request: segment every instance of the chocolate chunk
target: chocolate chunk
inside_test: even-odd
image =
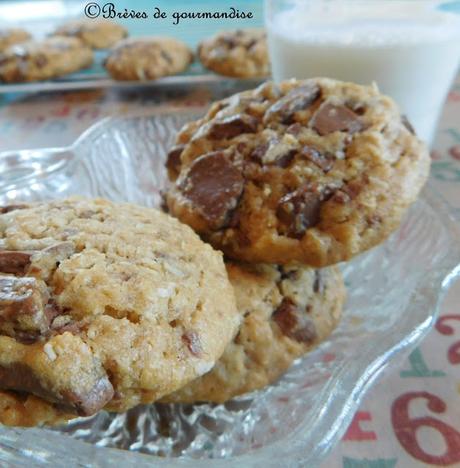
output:
[[[75,252],[75,244],[70,241],[63,241],[47,247],[42,250],[34,252],[31,261],[31,265],[27,272],[30,275],[38,276],[42,279],[48,279],[54,272],[60,263],[66,259],[71,257]]]
[[[326,102],[320,107],[313,117],[311,123],[312,128],[318,132],[322,136],[338,131],[343,132],[355,133],[364,129],[364,125],[359,116],[347,107],[342,105],[337,106]]]
[[[299,111],[308,109],[320,95],[321,91],[318,85],[314,84],[309,84],[295,88],[290,91],[282,98],[273,104],[265,113],[265,119],[270,119],[275,116],[278,116],[283,124],[291,124],[295,113]]]
[[[414,127],[412,125],[408,119],[406,115],[402,115],[401,119],[402,123],[406,128],[408,131],[414,135],[416,134]]]
[[[289,166],[294,158],[297,152],[294,148],[281,155],[277,157],[275,161],[275,165],[282,168],[285,168]]]
[[[274,321],[278,326],[283,334],[299,342],[310,344],[314,342],[317,337],[316,329],[313,322],[307,317],[306,310],[303,314],[290,298],[283,298],[283,300],[272,316]]]
[[[334,157],[329,153],[323,154],[314,148],[308,146],[304,146],[301,151],[301,156],[311,161],[312,162],[326,173],[332,169],[334,161]]]
[[[94,414],[102,408],[113,396],[114,391],[110,382],[106,376],[98,377],[94,382],[90,390],[82,394],[74,390],[70,390],[66,388],[56,388],[56,385],[42,381],[45,380],[37,376],[33,369],[24,364],[17,363],[8,366],[0,365],[0,389],[30,393],[54,404],[62,410],[78,414],[80,416],[89,416]]]
[[[4,214],[17,210],[29,208],[29,205],[23,204],[13,204],[9,205],[5,205],[7,206],[0,207],[0,214]]]
[[[362,188],[362,184],[358,182],[351,182],[346,184],[334,193],[332,200],[333,201],[340,204],[344,204],[348,203],[356,198],[360,192]]]
[[[208,136],[213,139],[230,139],[245,133],[254,133],[257,131],[258,123],[258,119],[252,116],[245,114],[238,114],[236,115],[227,117],[219,121],[215,121],[209,129]]]
[[[289,237],[298,238],[302,238],[307,229],[316,225],[320,219],[320,211],[322,199],[322,195],[308,186],[304,186],[290,193],[280,199],[277,210],[277,216],[281,223],[285,225]]]
[[[187,347],[191,354],[192,354],[197,357],[199,357],[202,353],[202,346],[200,341],[199,336],[195,331],[186,331],[182,336],[182,340]]]
[[[261,164],[263,163],[263,157],[267,151],[269,147],[270,146],[268,142],[265,142],[261,144],[257,146],[256,146],[252,152],[250,157],[254,160]]]
[[[47,306],[49,298],[49,294],[45,284],[41,281],[31,277],[25,277],[19,278],[12,276],[0,276],[0,334],[9,336],[18,340],[30,342],[35,341],[46,334],[49,330],[49,326],[53,316],[52,312]]]
[[[181,155],[186,145],[176,145],[168,152],[166,164],[167,169],[170,177],[177,178],[180,171],[181,165]]]
[[[280,273],[280,276],[281,280],[289,279],[290,280],[297,280],[299,276],[299,270],[297,269],[288,269],[288,267],[282,265],[278,265],[278,269]]]
[[[233,211],[236,207],[243,192],[244,184],[244,179],[239,169],[237,169],[227,155],[223,152],[218,151],[206,154],[195,160],[190,167],[189,171],[185,178],[180,185],[183,193],[193,204],[198,211],[207,222],[211,228],[216,230],[225,226],[229,221]]]
[[[286,129],[286,133],[297,137],[302,130],[302,125],[298,123],[295,123],[291,125]]]
[[[173,63],[172,57],[164,50],[161,50],[160,53],[164,60],[170,64]]]
[[[64,391],[62,394],[64,401],[61,405],[70,410],[75,412],[80,416],[90,416],[96,413],[106,405],[114,396],[114,390],[112,385],[106,376],[102,376],[96,381],[90,391],[82,394],[74,391]]]
[[[273,138],[268,142],[263,143],[255,147],[251,155],[251,158],[261,164],[272,164],[285,169],[292,161],[297,151],[296,149],[287,145],[277,138]]]
[[[48,62],[48,60],[46,56],[44,55],[38,55],[35,59],[35,65],[39,68],[43,68]]]
[[[30,265],[31,259],[32,254],[30,252],[16,251],[10,251],[6,250],[4,251],[0,251],[0,272],[10,274],[24,274],[27,269]]]
[[[313,291],[316,293],[324,294],[324,282],[323,273],[319,269],[315,270],[315,277],[313,287]]]

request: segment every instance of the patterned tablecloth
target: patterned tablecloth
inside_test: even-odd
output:
[[[456,283],[443,304],[437,325],[418,348],[402,362],[395,363],[379,380],[368,393],[346,434],[324,463],[323,467],[366,468],[377,468],[460,465],[460,283]],[[0,151],[5,150],[69,145],[82,131],[104,116],[126,114],[143,109],[190,107],[205,107],[215,95],[207,88],[196,88],[188,93],[173,91],[160,94],[154,91],[132,91],[121,94],[114,91],[94,91],[28,96],[0,97]],[[432,178],[435,186],[455,208],[460,208],[460,75],[449,96],[440,125],[437,141],[434,146]]]

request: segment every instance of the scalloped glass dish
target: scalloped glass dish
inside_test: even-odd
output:
[[[409,352],[430,328],[435,321],[440,300],[453,280],[460,275],[460,231],[444,202],[428,187],[420,199],[410,210],[399,229],[387,242],[343,265],[349,296],[343,320],[331,337],[312,353],[297,361],[281,380],[266,389],[240,397],[224,405],[154,405],[139,407],[120,415],[111,415],[103,412],[91,418],[78,419],[59,429],[22,429],[0,428],[0,464],[39,464],[43,466],[152,466],[216,467],[225,466],[316,466],[344,432],[366,391],[382,370],[403,352]],[[41,200],[76,194],[105,197],[117,201],[128,201],[150,206],[159,206],[160,190],[165,184],[164,157],[179,127],[197,115],[187,112],[106,119],[88,131],[70,148],[19,152],[0,155],[0,204],[10,203],[14,200]]]

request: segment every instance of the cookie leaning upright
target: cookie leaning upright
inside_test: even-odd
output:
[[[270,70],[266,32],[262,29],[246,29],[244,30],[225,31],[219,33],[212,38],[206,39],[199,44],[198,49],[198,53],[200,60],[205,67],[219,74],[232,77],[243,78],[251,78],[264,77],[268,76]]]
[[[163,398],[161,402],[190,403],[205,401],[222,403],[240,394],[259,389],[275,381],[298,358],[304,355],[325,340],[338,324],[346,296],[345,288],[340,271],[336,266],[318,270],[301,266],[254,265],[229,262],[226,265],[230,280],[235,291],[238,310],[242,317],[242,322],[237,335],[227,347],[222,357],[211,371],[170,395]]]
[[[37,41],[33,40],[18,44],[13,45],[0,52],[0,82],[14,83],[19,82],[28,82],[53,78],[68,74],[90,66],[93,61],[93,51],[76,38],[64,37],[52,37]]]
[[[170,213],[191,226],[206,240],[232,258],[246,261],[285,264],[293,261],[319,267],[346,260],[382,242],[398,225],[407,208],[416,199],[428,176],[430,161],[428,149],[415,135],[393,100],[379,93],[377,89],[328,79],[313,79],[304,81],[288,80],[277,85],[269,82],[252,91],[243,92],[214,104],[203,119],[187,125],[177,138],[177,143],[168,160],[168,171],[174,183],[165,196]]]
[[[185,43],[176,39],[168,37],[145,37],[141,38],[133,38],[122,41],[115,46],[105,61],[105,67],[113,79],[124,81],[143,81],[155,79],[165,76],[177,74],[187,69],[193,60],[193,53]]]
[[[127,204],[117,204],[102,200],[74,198],[68,200],[4,208],[0,219],[0,422],[7,424],[39,424],[79,415],[90,415],[103,408],[121,411],[141,403],[149,403],[175,390],[208,371],[219,358],[234,335],[239,322],[233,291],[227,277],[221,254],[202,242],[188,227],[158,211]],[[28,415],[26,404],[39,409],[38,415]],[[14,400],[17,409],[10,403],[4,404],[5,398]],[[25,393],[28,398],[16,395],[16,391]]]

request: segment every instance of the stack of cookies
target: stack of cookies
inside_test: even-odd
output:
[[[420,192],[429,172],[429,154],[392,100],[380,94],[377,89],[326,79],[269,83],[216,103],[201,120],[189,123],[180,132],[166,162],[171,181],[164,203],[173,217],[154,209],[76,197],[65,200],[0,207],[0,423],[15,426],[54,425],[79,416],[90,416],[103,409],[118,412],[154,401],[188,403],[207,401],[219,403],[274,382],[297,359],[325,340],[338,323],[345,299],[345,286],[337,265],[380,243],[399,225],[402,215]]]
[[[171,186],[165,194],[165,205],[171,214],[190,226],[207,242],[224,252],[230,279],[235,289],[238,310],[242,316],[242,324],[236,336],[212,371],[163,400],[178,402],[212,401],[221,402],[241,393],[260,388],[278,378],[294,360],[325,339],[337,324],[345,297],[344,285],[336,264],[348,260],[385,240],[398,226],[406,210],[416,199],[428,176],[430,160],[427,148],[416,136],[410,124],[391,99],[380,94],[377,89],[328,79],[313,79],[304,81],[291,80],[277,84],[268,82],[254,90],[241,93],[215,103],[201,120],[187,124],[178,135],[176,145],[168,155],[167,165]]]

